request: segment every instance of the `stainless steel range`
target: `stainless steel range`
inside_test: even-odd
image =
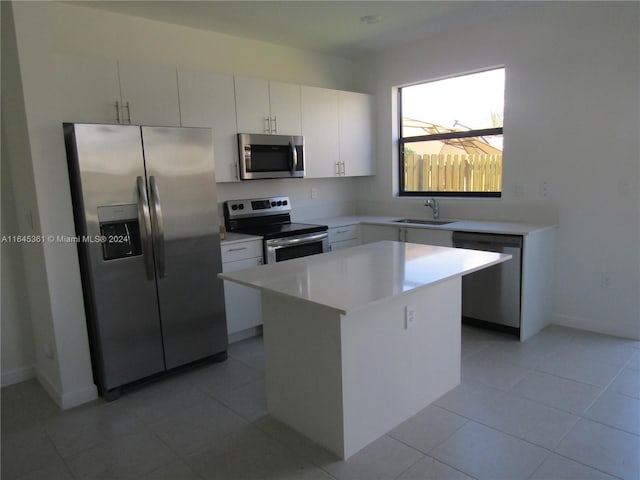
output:
[[[264,237],[263,248],[264,264],[272,263],[329,251],[328,234],[328,227],[323,225],[304,224],[291,222],[291,203],[289,197],[281,196],[265,198],[234,200],[224,202],[224,212],[226,231],[260,236]]]

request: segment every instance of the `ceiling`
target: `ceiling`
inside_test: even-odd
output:
[[[274,0],[250,1],[163,1],[77,0],[72,3],[129,15],[247,38],[341,57],[350,58],[382,50],[418,39],[440,34],[453,27],[459,28],[492,17],[497,11],[506,9],[513,2],[453,1],[279,1]],[[369,15],[379,16],[379,23],[367,24],[359,19]]]

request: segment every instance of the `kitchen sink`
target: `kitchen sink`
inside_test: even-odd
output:
[[[415,224],[428,225],[443,225],[455,222],[453,220],[439,220],[431,219],[433,220],[425,219],[400,219],[398,220],[394,220],[395,223]]]

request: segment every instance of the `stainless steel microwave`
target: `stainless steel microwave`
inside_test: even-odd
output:
[[[280,178],[299,178],[305,176],[305,164],[304,141],[303,136],[272,135],[258,134],[238,134],[238,143],[240,178],[244,180],[255,179]]]

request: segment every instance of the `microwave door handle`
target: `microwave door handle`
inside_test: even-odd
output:
[[[294,176],[297,169],[298,161],[297,151],[294,139],[294,137],[291,137],[290,144],[292,156],[291,169],[291,176]]]

